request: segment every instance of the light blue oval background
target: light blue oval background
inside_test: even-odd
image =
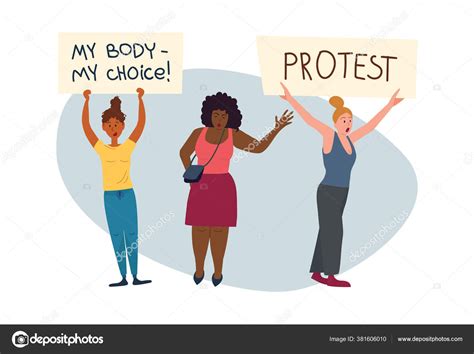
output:
[[[324,174],[321,150],[321,137],[296,115],[294,124],[284,129],[264,154],[243,154],[236,149],[230,170],[237,184],[238,198],[238,227],[231,229],[224,267],[224,283],[235,287],[271,291],[282,291],[302,288],[313,284],[309,277],[309,270],[317,235],[318,226],[316,202],[316,189]],[[179,149],[194,128],[201,126],[200,117],[201,104],[205,96],[223,91],[236,98],[243,116],[242,130],[256,137],[262,136],[274,124],[274,116],[283,112],[289,106],[277,96],[263,96],[260,77],[240,73],[206,69],[184,70],[183,94],[179,95],[145,95],[147,118],[146,129],[133,155],[132,174],[139,211],[140,253],[167,266],[191,275],[194,271],[194,258],[191,245],[191,228],[184,225],[185,208],[189,186],[182,181],[183,168],[179,156]],[[414,206],[417,192],[417,182],[415,172],[406,157],[380,133],[374,132],[356,144],[357,158],[352,174],[350,191],[344,214],[344,236],[341,272],[351,268],[369,257],[381,247],[400,229]],[[104,209],[100,161],[84,136],[81,124],[83,95],[73,95],[64,107],[59,124],[57,147],[58,163],[65,185],[78,205],[94,222],[107,231]],[[101,128],[100,115],[108,106],[112,95],[92,95],[90,104],[91,124],[100,138],[108,142]],[[311,113],[331,125],[332,108],[327,101],[316,97],[300,97],[300,101]],[[120,95],[123,111],[127,114],[126,127],[122,139],[127,138],[136,123],[137,101],[136,95]],[[206,260],[206,279],[213,273],[210,251]],[[157,282],[161,281],[152,274],[142,274]],[[354,116],[355,129],[363,123]],[[113,257],[112,245],[104,253]]]

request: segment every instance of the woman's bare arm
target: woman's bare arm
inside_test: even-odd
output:
[[[397,94],[400,93],[398,89],[392,96],[389,102],[368,122],[361,127],[350,134],[349,133],[349,137],[353,143],[362,138],[368,134],[376,128],[376,127],[383,119],[392,108],[403,100],[403,98],[397,98]]]
[[[139,103],[138,118],[137,124],[135,128],[131,134],[130,133],[129,139],[135,142],[135,143],[138,141],[142,134],[145,126],[146,120],[146,115],[143,100],[142,98],[144,94],[144,90],[140,88],[137,88],[138,98]]]
[[[190,165],[191,163],[191,156],[195,150],[196,143],[203,128],[196,128],[190,135],[180,150],[180,157],[183,165],[186,170]]]
[[[82,112],[82,124],[84,132],[88,140],[93,147],[98,142],[98,138],[94,132],[90,125],[89,110],[89,99],[91,92],[90,90],[85,90],[83,93],[85,100]]]
[[[293,118],[293,112],[289,112],[289,114],[287,109],[278,120],[278,116],[275,116],[275,126],[265,137],[260,140],[258,140],[240,130],[238,131],[233,131],[233,138],[234,146],[242,150],[254,153],[260,153],[266,150],[270,145],[276,136],[283,128],[292,123],[291,121]]]
[[[303,119],[306,123],[316,130],[324,137],[331,137],[333,134],[333,129],[328,126],[313,116],[294,98],[286,87],[282,82],[281,85],[284,91],[284,95],[280,97],[288,102]]]

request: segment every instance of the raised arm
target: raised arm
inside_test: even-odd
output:
[[[393,107],[399,103],[404,99],[402,98],[397,98],[397,94],[399,93],[399,88],[392,96],[389,102],[383,107],[381,111],[376,114],[372,119],[361,127],[350,134],[349,133],[349,137],[353,143],[362,138],[375,129],[376,127]]]
[[[146,115],[143,100],[142,98],[144,94],[144,90],[141,88],[137,88],[139,106],[138,113],[138,119],[137,124],[135,128],[131,134],[130,133],[129,139],[135,142],[135,143],[138,141],[142,134],[145,126],[146,119]]]
[[[195,150],[196,143],[201,132],[202,128],[196,128],[190,135],[180,150],[180,157],[183,165],[186,170],[190,165],[191,163],[191,156]]]
[[[291,95],[289,91],[283,83],[280,83],[284,91],[284,95],[280,97],[288,102],[296,111],[303,119],[306,123],[316,130],[324,137],[332,137],[333,133],[333,129],[328,126],[314,117]]]
[[[281,117],[275,116],[275,127],[264,137],[260,141],[240,130],[238,131],[233,131],[233,136],[234,146],[242,150],[254,153],[260,153],[266,150],[272,142],[276,136],[283,128],[292,123],[291,121],[293,118],[293,112],[288,112],[288,110],[285,110]]]
[[[85,90],[83,93],[85,100],[82,112],[82,124],[84,132],[88,140],[93,147],[98,142],[98,138],[92,129],[90,125],[89,110],[89,99],[91,92],[90,90]]]

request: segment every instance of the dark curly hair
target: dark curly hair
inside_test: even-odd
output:
[[[110,102],[110,108],[106,110],[102,113],[102,123],[106,123],[110,118],[114,117],[118,120],[123,123],[126,117],[126,116],[121,110],[121,101],[119,97],[115,96]]]
[[[201,120],[203,124],[207,127],[212,127],[212,112],[215,110],[225,110],[228,115],[227,129],[228,128],[238,129],[240,127],[242,119],[242,115],[238,107],[236,99],[222,92],[218,92],[214,95],[206,96],[206,97],[202,104],[201,115]]]

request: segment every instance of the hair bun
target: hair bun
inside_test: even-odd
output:
[[[119,97],[117,96],[116,96],[110,101],[110,105],[113,110],[120,111],[121,109],[121,101]]]
[[[344,101],[341,97],[337,96],[333,96],[329,99],[329,103],[334,107],[337,109],[337,108],[344,107]]]

